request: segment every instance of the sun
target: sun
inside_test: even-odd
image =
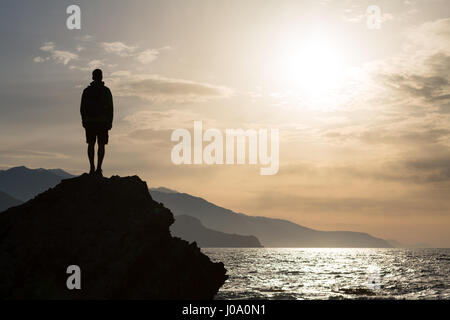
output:
[[[313,35],[306,38],[295,41],[292,38],[284,40],[272,62],[271,73],[272,79],[278,86],[282,86],[285,90],[294,91],[306,98],[317,99],[323,98],[327,95],[331,95],[340,86],[345,70],[345,56],[343,48],[330,37],[318,35]]]

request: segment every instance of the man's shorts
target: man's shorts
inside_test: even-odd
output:
[[[104,125],[90,125],[92,126],[88,126],[85,128],[86,134],[86,143],[91,144],[95,144],[95,143],[97,139],[98,144],[108,144],[109,136],[107,127]]]

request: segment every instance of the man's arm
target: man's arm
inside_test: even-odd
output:
[[[84,90],[82,95],[80,107],[80,112],[82,120],[82,124],[84,128],[85,126],[85,122],[86,106],[87,99],[86,98],[86,91]]]
[[[113,116],[114,112],[113,103],[113,99],[111,91],[108,89],[107,107],[108,115],[108,126],[110,130],[112,128]]]

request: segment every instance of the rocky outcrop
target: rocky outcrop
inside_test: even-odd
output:
[[[193,243],[171,236],[169,228],[174,221],[172,213],[161,204],[152,200],[145,183],[136,176],[103,178],[85,175],[66,180],[24,204],[11,208],[0,215],[0,298],[5,299],[212,299],[226,279],[226,271],[222,263],[214,263]],[[71,265],[79,266],[81,273],[81,289],[68,290],[66,283],[69,276],[66,269]]]

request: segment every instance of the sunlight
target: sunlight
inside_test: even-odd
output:
[[[342,48],[335,43],[331,37],[327,37],[320,35],[313,35],[300,41],[292,41],[296,38],[287,39],[283,39],[280,49],[272,64],[272,74],[273,80],[277,85],[281,85],[283,88],[297,92],[309,100],[317,101],[329,97],[340,86],[344,76],[345,70],[345,55]]]

